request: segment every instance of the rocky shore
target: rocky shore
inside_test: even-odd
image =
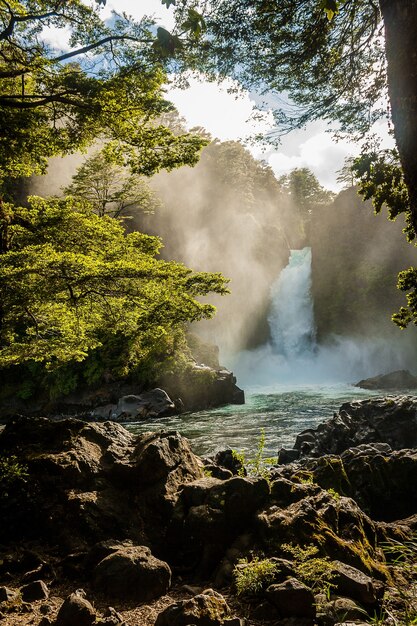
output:
[[[255,475],[249,475],[231,450],[204,460],[194,455],[188,442],[176,432],[159,432],[135,436],[113,421],[89,423],[75,419],[55,421],[40,417],[18,417],[9,421],[0,437],[0,619],[5,625],[66,626],[114,625],[139,626],[249,626],[261,624],[295,626],[373,623],[400,624],[403,615],[417,615],[413,565],[413,537],[417,524],[417,399],[408,395],[346,403],[332,419],[299,435],[292,450],[281,451],[278,464],[272,467],[259,466]]]

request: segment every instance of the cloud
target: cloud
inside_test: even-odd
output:
[[[273,121],[272,114],[268,112],[263,113],[255,119],[253,115],[254,103],[248,92],[242,92],[239,96],[227,90],[236,90],[238,84],[231,80],[224,81],[221,85],[211,82],[201,81],[196,78],[189,78],[189,89],[180,89],[174,86],[168,89],[167,98],[174,103],[181,115],[185,117],[189,127],[202,126],[214,137],[224,141],[242,139],[254,133],[263,133],[271,128]]]

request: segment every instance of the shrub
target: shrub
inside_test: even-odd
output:
[[[253,557],[250,561],[246,558],[239,559],[238,563],[235,567],[233,572],[236,591],[239,596],[257,595],[273,582],[275,576],[279,571],[277,565],[269,559],[261,559],[258,557]]]

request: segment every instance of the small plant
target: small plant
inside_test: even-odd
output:
[[[236,590],[238,596],[245,596],[256,595],[265,589],[268,585],[272,583],[279,570],[276,564],[269,559],[261,559],[258,557],[253,557],[250,561],[246,558],[240,559],[234,569],[233,573]]]
[[[232,452],[233,458],[241,464],[241,467],[238,472],[238,475],[243,476],[245,475],[245,467],[249,476],[259,476],[269,480],[269,471],[268,466],[273,464],[277,459],[270,457],[264,457],[264,450],[266,441],[264,429],[262,427],[257,446],[257,451],[253,459],[246,460],[244,453],[233,450]]]
[[[329,595],[332,585],[331,581],[334,576],[332,563],[328,557],[317,557],[318,549],[315,545],[302,546],[290,544],[283,544],[281,547],[285,552],[291,555],[294,572],[296,576],[313,590],[318,592],[322,591]]]
[[[0,456],[0,493],[1,497],[8,497],[10,490],[16,487],[20,484],[26,482],[29,475],[27,466],[19,462],[18,458],[15,456]]]
[[[417,542],[414,540],[401,542],[396,540],[392,540],[381,545],[387,559],[392,565],[390,584],[392,592],[385,595],[383,610],[394,618],[394,622],[408,626],[415,626],[417,622]],[[391,606],[390,599],[396,596],[398,600]]]
[[[337,501],[340,500],[341,496],[340,495],[335,489],[331,488],[330,487],[327,491],[331,497]]]

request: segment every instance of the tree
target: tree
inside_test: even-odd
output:
[[[352,156],[345,157],[344,163],[342,167],[338,172],[337,182],[344,183],[343,189],[348,189],[355,186],[356,182],[355,173],[353,169],[354,163],[356,158]]]
[[[89,4],[80,0],[0,0],[0,175],[3,180],[45,172],[48,158],[55,154],[64,154],[85,148],[97,138],[112,140],[113,156],[139,174],[150,175],[162,168],[169,169],[185,163],[192,165],[196,163],[200,149],[207,142],[189,133],[175,134],[159,122],[157,118],[173,108],[163,97],[163,86],[166,79],[160,60],[169,48],[171,39],[164,29],[158,29],[156,36],[151,33],[151,22],[136,23],[124,15],[115,17],[109,24],[100,19],[100,3]],[[69,36],[69,51],[57,53],[46,42],[49,28],[57,29],[64,39]]]
[[[368,132],[376,120],[388,114],[386,101],[389,97],[391,118],[400,161],[409,195],[411,225],[417,233],[417,73],[413,60],[416,54],[417,6],[414,0],[279,0],[238,0],[232,3],[222,0],[213,0],[205,16],[205,39],[196,47],[194,57],[187,51],[187,63],[198,70],[235,78],[245,87],[259,90],[268,96],[268,103],[277,102],[275,117],[281,133],[316,119],[326,119],[338,130],[351,132],[361,136]],[[178,0],[177,13],[178,24],[182,24],[191,3],[187,0]],[[206,2],[192,0],[194,10],[203,10]]]
[[[330,203],[334,197],[333,193],[321,186],[316,176],[307,168],[295,168],[288,174],[280,177],[279,181],[282,186],[290,195],[296,207],[305,218],[308,217],[316,206]]]
[[[79,198],[83,198],[89,202],[99,216],[109,215],[116,218],[121,217],[126,218],[132,210],[139,211],[143,213],[153,213],[155,209],[160,203],[155,194],[151,189],[144,178],[132,173],[125,167],[121,166],[106,158],[105,149],[95,153],[84,162],[77,170],[70,185],[63,190],[67,194]]]
[[[182,336],[185,323],[211,317],[215,311],[213,306],[199,302],[196,297],[213,292],[226,294],[225,280],[220,274],[194,273],[184,265],[155,259],[161,245],[158,238],[134,232],[127,235],[117,220],[97,216],[89,205],[73,198],[47,200],[33,196],[26,208],[3,204],[0,219],[3,252],[0,256],[0,368],[37,361],[50,369],[60,367],[63,363],[83,361],[95,350],[108,346],[116,339],[123,347],[125,373],[155,353],[161,354],[169,343]]]

